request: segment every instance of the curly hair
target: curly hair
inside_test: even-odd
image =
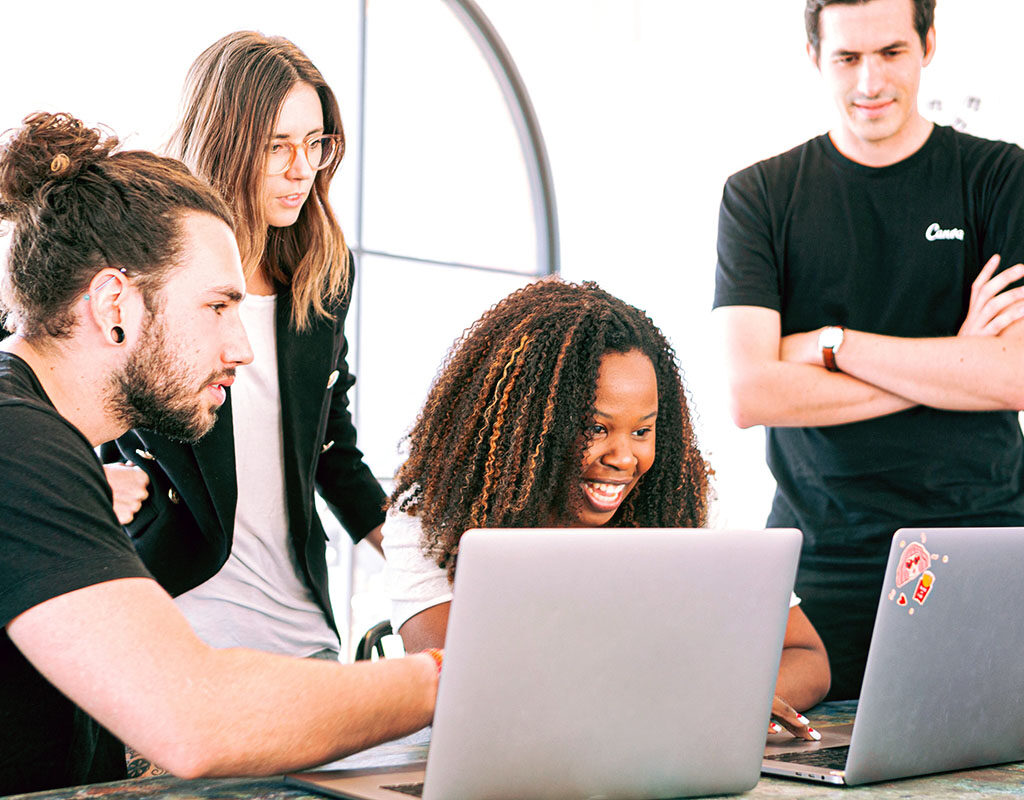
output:
[[[651,360],[657,377],[658,415],[654,463],[608,524],[620,527],[696,527],[706,523],[710,471],[697,446],[686,396],[673,348],[647,315],[590,283],[576,284],[546,278],[522,288],[493,306],[452,346],[408,439],[409,455],[397,475],[389,506],[418,516],[424,532],[423,550],[453,577],[461,535],[470,528],[547,526],[565,517],[556,510],[582,508],[581,474],[594,407],[599,368],[603,354],[639,351]]]

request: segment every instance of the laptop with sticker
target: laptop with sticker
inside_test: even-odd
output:
[[[339,797],[393,800],[421,791],[426,800],[617,797],[660,798],[743,792],[757,783],[802,535],[797,530],[727,531],[664,529],[491,530],[466,533],[461,541],[446,647],[426,768],[382,775],[379,771],[313,772],[287,776],[288,783]]]
[[[1024,596],[1021,566],[1024,562],[1024,528],[899,529],[893,538],[856,716],[853,725],[822,729],[823,741],[803,744],[788,737],[772,736],[765,753],[763,773],[820,782],[850,785],[1024,760],[1024,630],[1021,620]]]

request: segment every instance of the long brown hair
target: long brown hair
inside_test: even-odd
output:
[[[600,289],[595,283],[573,284],[547,278],[516,291],[486,312],[454,345],[409,436],[409,456],[398,473],[390,504],[419,517],[424,531],[424,550],[453,577],[461,534],[470,528],[543,526],[551,523],[553,512],[582,506],[580,480],[602,355],[638,351],[650,358],[657,377],[658,409],[655,461],[609,522],[612,527],[668,527],[701,526],[706,522],[710,471],[697,446],[687,400],[672,347],[646,314]]]
[[[337,99],[317,68],[293,43],[282,37],[268,37],[250,30],[229,34],[208,47],[193,63],[186,81],[181,118],[169,142],[170,153],[184,161],[222,195],[234,212],[239,249],[247,278],[262,266],[273,283],[290,287],[293,304],[292,322],[299,331],[308,327],[314,316],[331,317],[331,309],[346,298],[350,279],[348,253],[344,237],[329,203],[328,188],[341,158],[315,175],[312,190],[294,225],[282,228],[269,228],[261,202],[267,150],[279,110],[288,92],[299,82],[312,85],[320,98],[326,133],[344,136]]]

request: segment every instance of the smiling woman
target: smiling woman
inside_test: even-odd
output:
[[[486,312],[452,348],[409,437],[409,457],[399,471],[382,535],[392,602],[391,622],[409,651],[444,646],[460,539],[471,528],[588,527],[702,527],[707,515],[710,469],[697,446],[690,411],[673,349],[647,315],[588,282],[579,285],[546,278],[513,293]],[[793,733],[807,739],[821,738],[797,712],[810,707],[827,692],[829,671],[825,648],[792,596],[773,716]]]
[[[600,358],[593,410],[594,421],[587,431],[588,444],[583,463],[582,504],[575,520],[577,524],[592,527],[606,524],[654,463],[656,442],[655,425],[658,414],[658,398],[657,377],[651,359],[641,351],[632,349],[626,352],[607,352]]]
[[[704,525],[707,511],[709,469],[697,446],[688,405],[672,348],[647,316],[591,283],[577,285],[548,278],[513,293],[484,314],[454,346],[409,437],[409,457],[399,472],[383,534],[393,601],[392,623],[411,649],[442,645],[460,538],[467,529],[550,526],[693,527]]]

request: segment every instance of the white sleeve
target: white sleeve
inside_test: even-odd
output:
[[[801,600],[794,592],[791,592],[790,604],[789,607],[791,608],[795,607],[800,604]]]
[[[386,560],[385,569],[388,589],[391,599],[391,627],[396,632],[412,616],[432,606],[451,601],[452,597],[452,588],[447,576],[447,572],[423,554],[421,547],[422,528],[418,517],[393,509],[388,512],[382,531],[382,547]]]

